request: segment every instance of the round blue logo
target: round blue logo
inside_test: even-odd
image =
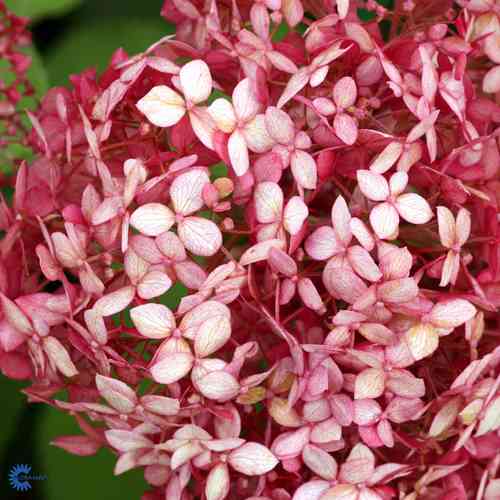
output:
[[[30,490],[32,486],[28,479],[31,471],[31,466],[24,464],[19,464],[14,466],[11,470],[9,474],[9,481],[14,490],[21,491],[25,491]]]

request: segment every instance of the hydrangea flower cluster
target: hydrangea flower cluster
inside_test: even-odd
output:
[[[27,71],[31,64],[31,57],[22,50],[31,43],[31,36],[27,28],[28,19],[17,16],[8,10],[3,0],[0,0],[0,137],[0,161],[4,170],[6,166],[11,167],[13,154],[4,154],[9,145],[22,143],[26,137],[27,129],[20,113],[20,103],[23,98],[33,96],[34,89],[27,75]]]
[[[13,204],[1,204],[0,281],[0,368],[7,377],[32,380],[26,395],[76,416],[83,435],[59,437],[53,444],[78,455],[91,455],[104,446],[117,453],[115,474],[140,467],[150,487],[142,500],[367,500],[500,499],[500,267],[500,152],[500,6],[496,0],[395,0],[389,10],[373,0],[260,0],[256,1],[166,0],[162,15],[177,25],[177,36],[163,39],[133,58],[119,49],[101,77],[90,70],[71,78],[72,88],[51,88],[33,117],[31,140],[38,153],[35,162],[18,170]]]

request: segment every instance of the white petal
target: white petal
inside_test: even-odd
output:
[[[407,193],[398,197],[396,201],[396,206],[398,211],[402,218],[411,223],[416,224],[425,224],[432,218],[433,214],[429,205],[425,199],[414,193]]]
[[[161,85],[153,88],[141,99],[136,103],[137,107],[147,118],[153,124],[160,127],[169,127],[179,122],[184,115],[186,110],[183,98],[176,92],[165,85]]]
[[[269,150],[273,146],[274,142],[267,131],[264,114],[258,114],[254,119],[247,123],[242,131],[249,149],[256,153],[263,153]]]
[[[283,219],[283,224],[286,230],[292,235],[294,235],[298,233],[302,227],[304,222],[307,218],[308,214],[308,208],[300,196],[293,196],[287,203],[284,210]]]
[[[214,121],[219,129],[226,133],[232,133],[236,125],[236,117],[234,111],[233,105],[227,100],[222,98],[218,98],[208,107],[208,111]]]
[[[208,65],[203,60],[193,60],[184,65],[181,69],[179,75],[181,87],[186,98],[187,99],[196,104],[207,100],[212,91],[212,79]]]
[[[232,95],[233,103],[236,116],[241,121],[247,121],[255,116],[259,109],[259,103],[256,97],[249,78],[245,78],[238,83],[235,88]]]
[[[390,203],[381,203],[372,209],[369,217],[372,228],[380,239],[393,239],[398,235],[399,221],[399,215],[396,209]]]
[[[157,236],[164,232],[169,230],[175,222],[175,214],[166,206],[159,203],[148,203],[137,208],[132,214],[130,218],[130,224],[141,233],[148,236]]]
[[[130,310],[131,319],[140,334],[148,338],[159,339],[168,337],[176,325],[173,313],[163,304],[149,303],[135,307]]]
[[[283,193],[279,185],[275,183],[266,181],[258,184],[254,193],[254,200],[257,219],[259,223],[269,223],[279,221],[281,218],[283,207]]]
[[[363,194],[369,199],[373,201],[384,201],[390,196],[389,186],[385,178],[380,174],[378,174],[369,170],[357,170],[357,178],[359,187]]]
[[[231,452],[228,458],[228,461],[232,468],[243,474],[251,476],[256,476],[264,474],[270,471],[278,464],[278,460],[271,452],[268,448],[258,443],[250,442]]]
[[[212,256],[219,250],[222,244],[222,235],[216,224],[210,220],[199,217],[188,217],[178,225],[178,234],[187,249],[194,254],[200,256]]]
[[[184,215],[189,215],[202,208],[204,204],[202,196],[203,187],[210,182],[206,169],[197,168],[186,172],[175,178],[171,185],[169,193],[176,213]]]
[[[305,189],[315,189],[317,182],[317,168],[314,158],[308,153],[301,150],[296,150],[291,156],[291,169],[296,182]]]
[[[135,294],[135,289],[131,286],[126,286],[114,292],[112,292],[100,298],[94,305],[94,310],[102,317],[110,316],[122,311],[132,302]]]
[[[227,148],[231,164],[237,176],[242,176],[248,171],[249,165],[249,157],[248,150],[245,138],[240,130],[235,130],[229,137]]]

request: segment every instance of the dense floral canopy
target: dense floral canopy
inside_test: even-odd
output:
[[[176,26],[176,37],[166,37],[134,57],[118,49],[102,76],[91,70],[71,76],[71,88],[51,88],[30,118],[33,127],[26,140],[37,151],[35,161],[18,165],[12,202],[1,199],[0,217],[0,369],[8,377],[33,381],[26,391],[31,401],[42,401],[76,416],[83,435],[59,437],[54,443],[72,453],[89,456],[105,445],[117,454],[115,474],[141,467],[150,486],[142,500],[391,500],[498,500],[500,496],[500,265],[500,152],[500,3],[495,0],[396,0],[384,6],[373,0],[166,0],[161,15]],[[15,53],[26,23],[16,20],[0,47],[22,79],[27,61]],[[15,111],[17,95],[12,89],[0,103],[0,116],[10,128],[23,125]]]

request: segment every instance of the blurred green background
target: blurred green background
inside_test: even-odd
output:
[[[115,458],[108,450],[102,450],[94,457],[76,457],[48,444],[55,436],[81,433],[71,417],[39,404],[26,404],[25,396],[19,391],[25,384],[8,380],[0,376],[0,499],[61,500],[116,500],[139,499],[146,486],[141,471],[132,471],[117,477],[113,476]],[[157,0],[6,0],[7,4],[16,14],[31,17],[35,49],[31,77],[40,96],[52,85],[68,85],[68,75],[78,73],[90,66],[102,71],[116,48],[122,47],[131,54],[139,52],[162,36],[173,32],[173,27],[165,22],[159,14],[163,1]],[[15,492],[8,483],[8,473],[12,466],[20,463],[31,464],[33,474],[48,476],[46,481],[32,481],[33,489],[27,492]]]

